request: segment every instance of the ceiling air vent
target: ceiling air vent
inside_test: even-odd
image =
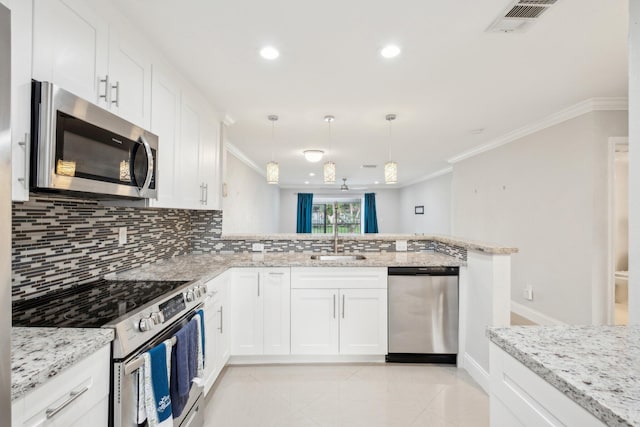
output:
[[[377,168],[377,165],[373,164],[363,164],[361,167],[361,168],[366,169],[373,169]]]
[[[489,32],[501,32],[506,33],[519,32],[523,32],[541,16],[546,11],[558,1],[556,0],[516,0],[497,18],[487,30]]]

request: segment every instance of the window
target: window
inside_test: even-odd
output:
[[[355,200],[347,201],[341,200],[335,202],[337,206],[338,216],[338,232],[341,234],[356,233],[361,233],[362,228],[361,223],[361,212],[362,204],[360,200]],[[335,221],[334,208],[334,201],[320,201],[313,204],[312,213],[312,233],[329,234],[333,234]]]

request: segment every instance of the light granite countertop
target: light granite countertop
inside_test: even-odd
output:
[[[159,261],[152,264],[113,275],[106,276],[106,278],[120,280],[194,280],[207,281],[217,276],[232,267],[382,267],[405,266],[463,266],[467,263],[454,257],[438,253],[410,252],[399,252],[379,253],[365,253],[366,259],[355,261],[317,261],[310,258],[311,254],[305,253],[271,253],[239,254],[217,254],[185,255]]]
[[[508,328],[488,328],[487,335],[494,343],[603,422],[609,426],[640,426],[640,326],[557,326],[549,327],[524,326]]]
[[[519,252],[517,248],[497,244],[478,241],[459,237],[438,235],[412,234],[378,234],[373,233],[369,234],[339,234],[340,240],[387,240],[391,241],[400,240],[412,240],[416,241],[429,240],[457,246],[473,251],[492,254],[510,254]],[[265,234],[233,234],[223,234],[219,239],[224,240],[274,241],[283,240],[334,240],[334,234],[307,234],[287,233]]]
[[[108,344],[114,339],[114,331],[110,329],[93,328],[89,329],[63,328],[13,327],[11,334],[12,347],[11,352],[11,397],[12,401],[22,396],[64,370]]]

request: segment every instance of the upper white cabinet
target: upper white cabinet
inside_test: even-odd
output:
[[[385,268],[291,268],[291,353],[305,355],[383,355],[387,353],[387,276]]]
[[[107,85],[109,29],[107,22],[83,0],[33,0],[33,77],[37,80],[52,82],[79,96],[104,107],[108,107],[107,101],[109,89]]]
[[[119,30],[115,30],[112,26],[110,33],[109,46],[109,70],[108,74],[109,104],[109,109],[121,117],[144,128],[148,129],[150,125],[151,97],[151,63],[144,49],[136,45],[131,41],[136,39],[132,36],[128,37]]]
[[[231,351],[232,355],[281,355],[290,353],[290,268],[237,268],[232,271],[231,302],[233,308],[231,322]]]
[[[31,99],[32,59],[31,51],[32,45],[32,2],[21,0],[12,0],[7,3],[11,11],[12,28],[11,53],[11,83],[12,87],[11,106],[12,148],[12,200],[17,201],[26,201],[29,197],[29,184],[28,180],[29,170],[30,107]]]

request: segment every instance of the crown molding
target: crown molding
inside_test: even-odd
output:
[[[453,166],[447,167],[427,175],[412,180],[402,184],[397,188],[404,188],[412,185],[431,180],[436,178],[453,172]]]
[[[507,144],[550,127],[572,119],[584,114],[595,111],[624,111],[628,110],[628,99],[624,97],[611,97],[607,98],[592,98],[581,102],[548,116],[537,122],[522,127],[506,134],[490,142],[471,149],[461,153],[448,159],[448,163],[453,164]]]
[[[243,163],[255,171],[262,176],[266,178],[266,171],[264,170],[254,162],[250,158],[244,154],[245,153],[233,144],[227,141],[224,144],[224,148],[231,154]]]

